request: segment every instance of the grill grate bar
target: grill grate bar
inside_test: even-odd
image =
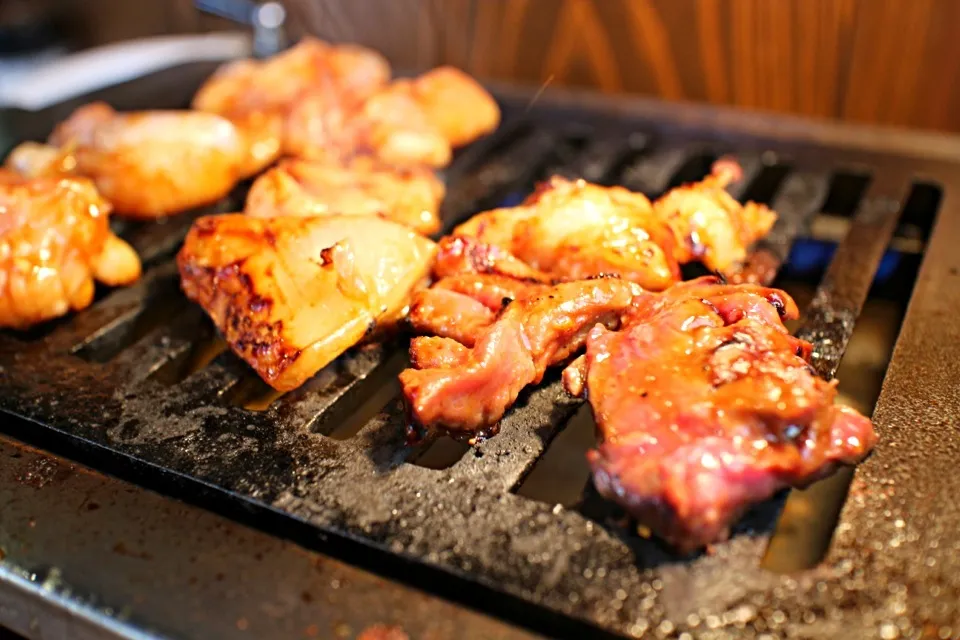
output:
[[[103,338],[132,320],[153,300],[176,294],[179,290],[179,282],[176,277],[176,267],[170,263],[154,269],[148,270],[137,283],[111,292],[103,299],[95,303],[89,308],[78,314],[44,338],[41,344],[44,349],[57,352],[70,351],[81,348]]]
[[[742,279],[753,280],[766,285],[771,284],[780,268],[787,260],[794,241],[808,230],[813,217],[821,208],[826,198],[830,182],[829,174],[821,172],[798,171],[789,173],[775,195],[771,208],[778,213],[778,218],[771,232],[757,243],[741,271]]]
[[[893,176],[875,175],[875,177],[858,207],[848,233],[838,248],[810,305],[805,311],[803,324],[796,335],[817,345],[811,357],[813,367],[822,378],[831,379],[836,372],[881,260],[893,236],[908,186]]]
[[[661,195],[669,186],[671,181],[688,159],[694,154],[695,150],[687,146],[671,146],[656,147],[649,153],[644,154],[624,170],[618,182],[630,190],[640,192],[652,198]]]

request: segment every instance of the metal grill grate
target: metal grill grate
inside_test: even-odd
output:
[[[759,565],[782,503],[776,500],[761,506],[741,524],[732,540],[704,555],[680,560],[657,544],[581,509],[556,507],[517,495],[517,488],[581,404],[563,393],[557,372],[523,396],[502,423],[500,434],[474,449],[447,451],[444,464],[426,464],[432,447],[446,447],[442,438],[413,448],[404,445],[403,413],[390,380],[403,361],[403,343],[355,350],[327,367],[301,388],[276,399],[269,396],[251,371],[221,344],[202,313],[182,300],[171,256],[194,215],[158,224],[127,225],[121,232],[144,257],[147,273],[136,286],[106,293],[91,309],[27,335],[0,334],[0,408],[31,422],[9,427],[19,437],[62,447],[99,467],[184,496],[202,492],[206,506],[232,513],[239,507],[260,516],[259,526],[316,543],[320,539],[349,550],[370,549],[370,561],[398,555],[424,571],[422,581],[434,584],[478,585],[542,616],[560,615],[615,634],[751,629],[756,632],[806,620],[806,611],[816,611],[824,634],[849,626],[851,617],[870,628],[885,606],[866,585],[851,585],[850,553],[802,579],[766,571]],[[679,181],[699,178],[715,157],[730,153],[741,161],[748,179],[737,185],[734,196],[765,191],[782,218],[757,252],[773,275],[829,196],[832,175],[844,170],[868,171],[871,180],[805,316],[800,334],[815,344],[814,366],[823,377],[833,376],[919,171],[949,186],[958,174],[955,165],[939,162],[908,162],[885,154],[746,133],[733,137],[729,123],[680,122],[665,110],[656,117],[616,105],[542,100],[532,107],[516,96],[505,95],[505,124],[497,135],[460,154],[446,175],[449,194],[442,209],[446,229],[475,212],[524,196],[538,179],[557,172],[658,195]],[[243,197],[242,189],[214,209],[238,209]],[[956,576],[943,587],[960,595]]]

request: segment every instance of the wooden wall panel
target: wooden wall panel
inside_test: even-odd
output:
[[[379,48],[397,67],[416,68],[450,62],[484,78],[511,79],[536,85],[553,84],[588,86],[609,92],[628,92],[859,121],[960,131],[960,0],[286,0],[291,37],[309,33],[337,41],[353,41]],[[145,14],[139,33],[157,33],[161,25],[174,32],[221,28],[224,24],[191,14],[191,0],[166,0],[167,22],[155,8],[148,12],[121,10],[135,4],[120,0],[97,0],[73,5],[103,14],[116,7],[97,34],[108,40],[113,32],[128,37],[139,35],[135,13]]]

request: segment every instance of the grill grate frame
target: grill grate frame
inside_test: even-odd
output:
[[[76,355],[161,304],[176,275],[166,260],[192,219],[186,217],[125,230],[150,267],[140,284],[110,294],[35,341],[0,335],[0,409],[33,423],[10,429],[19,437],[52,441],[106,470],[187,495],[201,489],[215,509],[243,508],[267,515],[278,533],[293,527],[317,540],[335,539],[442,571],[430,579],[480,583],[519,601],[586,622],[611,633],[630,635],[646,631],[762,630],[805,621],[804,611],[817,610],[815,635],[875,627],[885,620],[885,606],[867,584],[850,586],[858,554],[847,540],[821,568],[800,577],[775,575],[760,568],[760,559],[779,509],[776,501],[760,506],[729,542],[717,546],[714,553],[680,561],[655,544],[595,521],[574,510],[556,509],[513,493],[552,440],[581,404],[564,396],[556,373],[524,397],[502,423],[501,433],[442,471],[405,463],[415,452],[404,444],[401,406],[393,400],[351,439],[338,440],[322,435],[323,412],[343,414],[378,385],[377,372],[392,351],[390,346],[372,348],[341,358],[304,387],[257,413],[222,401],[229,390],[252,374],[229,352],[218,355],[208,366],[173,386],[158,384],[149,376],[188,347],[199,318],[195,310],[153,329],[104,363]],[[446,227],[521,190],[547,170],[582,174],[600,182],[621,183],[653,195],[665,190],[684,163],[705,150],[715,155],[734,153],[753,176],[772,158],[791,167],[773,199],[783,218],[762,248],[780,263],[824,200],[832,172],[866,168],[874,178],[804,320],[803,336],[815,343],[817,372],[828,378],[834,373],[914,179],[932,178],[945,189],[942,211],[953,205],[958,166],[944,161],[908,160],[887,154],[746,133],[723,124],[686,122],[665,111],[657,117],[613,103],[543,98],[533,106],[509,92],[501,95],[507,117],[499,133],[459,156],[447,175],[450,193],[442,209]],[[562,167],[550,154],[573,124],[578,132],[596,131],[587,146]],[[242,200],[243,188],[214,209],[234,209]],[[943,595],[960,594],[960,583],[944,577]],[[883,483],[875,461],[869,461],[870,477]],[[886,387],[877,416],[883,416],[884,399],[899,393]]]

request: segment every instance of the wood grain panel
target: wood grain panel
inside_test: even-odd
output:
[[[309,32],[330,40],[359,42],[379,49],[399,68],[415,68],[447,63],[460,66],[483,78],[519,80],[533,85],[556,84],[587,86],[610,92],[628,92],[867,122],[960,130],[960,5],[959,0],[286,0],[292,39]],[[94,0],[73,6],[94,16],[82,21],[100,41],[166,31],[187,31],[223,27],[205,18],[190,17],[191,0],[167,0],[146,11],[124,0]]]

